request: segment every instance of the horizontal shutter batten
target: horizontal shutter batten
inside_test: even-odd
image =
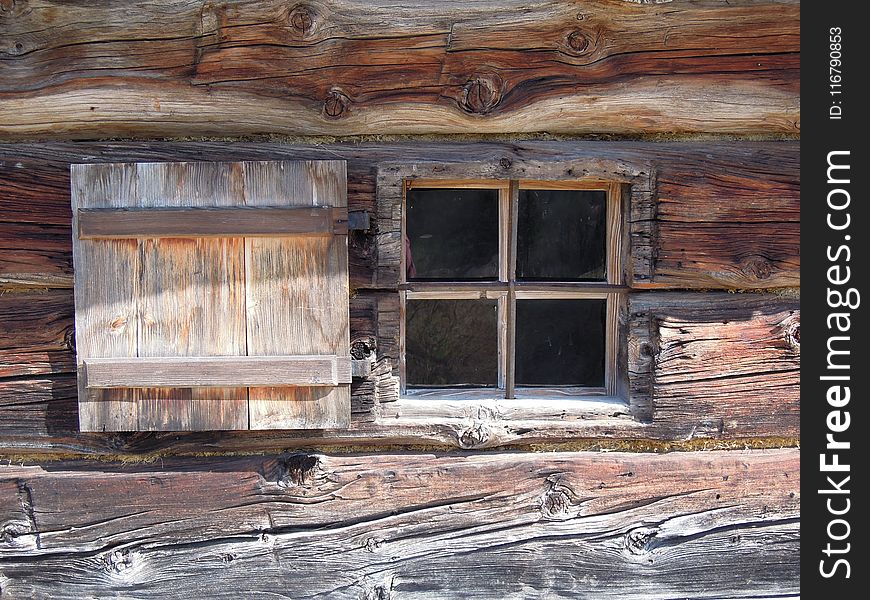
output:
[[[118,208],[78,209],[78,234],[80,239],[98,240],[104,239],[170,238],[205,237],[273,237],[296,236],[325,236],[346,234],[348,230],[348,215],[346,207],[239,207]]]
[[[302,355],[298,356],[249,356],[188,357],[90,358],[84,361],[87,388],[185,387],[272,386],[333,386],[351,383],[351,358],[332,355]]]

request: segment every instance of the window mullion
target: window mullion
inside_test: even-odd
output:
[[[505,367],[506,376],[505,389],[505,397],[511,399],[515,397],[515,353],[516,331],[516,296],[515,281],[517,258],[517,230],[519,187],[519,181],[511,180],[509,190],[509,210],[507,222],[508,238],[507,272],[508,292],[505,302],[506,306],[506,324],[507,330],[506,334]]]

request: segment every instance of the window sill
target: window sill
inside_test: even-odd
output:
[[[636,422],[626,401],[619,397],[605,395],[567,398],[554,396],[508,399],[499,396],[500,390],[462,390],[455,393],[443,390],[412,390],[394,402],[382,403],[380,407],[380,417],[385,423],[397,420],[417,420],[440,421],[472,418],[476,419],[520,421],[545,421],[574,422],[613,419]]]

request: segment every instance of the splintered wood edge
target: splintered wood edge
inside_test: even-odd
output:
[[[184,388],[189,387],[255,387],[288,386],[333,386],[351,383],[352,369],[350,358],[331,355],[313,355],[307,356],[194,357],[89,358],[84,360],[86,383],[87,388],[123,388],[156,387]]]
[[[78,208],[78,235],[80,239],[114,239],[206,237],[223,237],[242,236],[247,237],[314,236],[325,236],[348,233],[348,213],[345,207],[185,207],[181,208]]]

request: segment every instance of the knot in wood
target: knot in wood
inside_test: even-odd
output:
[[[748,277],[755,280],[765,280],[769,278],[773,272],[774,268],[770,260],[761,256],[752,256],[742,260],[740,264],[740,269],[743,274]]]
[[[483,115],[488,113],[498,104],[501,99],[501,94],[502,80],[496,75],[486,75],[477,77],[467,82],[463,88],[462,107],[466,112]]]
[[[499,160],[499,164],[501,168],[506,170],[511,168],[512,164],[512,160],[506,157],[504,157]]]
[[[578,29],[571,32],[568,36],[566,42],[568,47],[575,53],[584,53],[589,49],[590,43],[586,34]]]
[[[540,499],[540,511],[543,518],[549,520],[566,520],[574,517],[575,494],[571,488],[562,482],[563,476],[556,474],[547,477],[549,488],[542,495]]]
[[[0,15],[12,15],[16,16],[20,15],[27,1],[7,0],[0,0]]]
[[[315,23],[315,14],[308,5],[300,4],[293,7],[289,12],[288,19],[290,26],[299,36],[303,37],[307,36],[313,31]]]
[[[782,325],[785,330],[784,334],[785,340],[791,350],[797,353],[800,353],[800,314],[792,314],[783,321]]]
[[[541,503],[541,513],[544,518],[550,520],[563,520],[571,518],[570,509],[572,504],[569,495],[561,490],[555,489],[547,492],[542,496]]]
[[[347,112],[350,102],[349,97],[337,90],[333,90],[328,93],[323,106],[323,113],[326,117],[334,119],[342,117]]]
[[[108,573],[113,574],[119,574],[132,567],[134,556],[128,549],[112,551],[102,557],[103,569]]]
[[[352,358],[358,360],[362,360],[370,358],[374,354],[376,342],[373,338],[354,340],[351,344],[350,350]]]
[[[279,470],[276,482],[279,487],[285,488],[304,485],[308,482],[313,481],[316,470],[319,466],[320,460],[318,456],[304,453],[297,453],[284,457],[279,462]]]
[[[659,532],[659,527],[637,527],[627,532],[624,538],[624,547],[630,554],[637,555],[641,555],[649,553],[655,547],[655,539]]]
[[[5,522],[0,529],[0,542],[8,546],[16,546],[18,538],[31,534],[30,525],[23,522]]]
[[[19,42],[15,42],[10,45],[6,53],[10,56],[16,56],[20,55],[24,53],[24,47],[23,43]]]
[[[362,583],[362,588],[359,594],[360,600],[388,600],[392,597],[391,593],[393,589],[393,581],[394,577],[390,575],[380,582],[373,582],[366,578]]]
[[[458,440],[460,447],[464,449],[473,449],[482,447],[488,442],[491,436],[488,426],[480,421],[467,428],[460,433]]]

